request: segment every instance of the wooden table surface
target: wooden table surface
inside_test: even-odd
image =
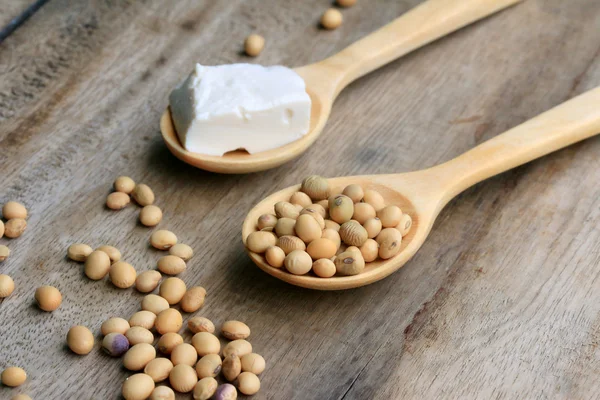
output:
[[[330,55],[415,6],[420,0],[359,0],[356,6],[343,11],[345,22],[337,31],[323,32],[316,24],[330,0],[283,1],[279,0],[84,1],[48,0],[0,44],[0,203],[18,199],[31,211],[26,233],[17,240],[0,239],[13,252],[0,268],[17,282],[14,294],[0,302],[0,368],[18,364],[28,371],[29,381],[19,389],[0,388],[0,399],[27,392],[35,399],[119,399],[122,381],[131,373],[99,350],[101,322],[111,316],[128,317],[138,310],[142,294],[84,278],[81,265],[65,259],[67,246],[74,242],[116,245],[139,272],[153,268],[160,253],[148,248],[149,229],[138,225],[136,205],[114,213],[103,204],[116,175],[128,175],[153,187],[165,216],[159,227],[172,230],[197,253],[181,276],[189,286],[199,284],[209,291],[205,307],[199,313],[218,323],[234,318],[249,323],[255,351],[264,355],[268,363],[257,399],[330,399],[537,398],[592,399],[600,397],[600,184],[600,137],[596,137],[491,179],[464,192],[444,209],[424,246],[406,266],[383,281],[359,289],[340,292],[319,292],[292,287],[263,273],[250,262],[241,244],[240,227],[246,212],[266,194],[295,183],[308,174],[331,176],[412,171],[442,162],[600,83],[600,2],[596,0],[529,0],[409,55],[356,82],[340,95],[322,137],[302,157],[274,170],[242,176],[220,176],[189,167],[170,155],[160,137],[158,123],[170,90],[198,62],[209,64],[245,62],[299,66]],[[85,358],[70,353],[64,344],[67,330],[74,324],[87,325],[98,337],[95,350]],[[65,298],[61,308],[51,314],[39,311],[32,300],[36,286],[57,285]],[[267,48],[260,57],[250,60],[239,53],[245,36],[257,30],[267,38]],[[1,0],[2,23],[16,17],[34,1]]]

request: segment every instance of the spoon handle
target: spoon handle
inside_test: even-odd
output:
[[[517,3],[522,0],[427,0],[380,29],[372,33],[333,56],[323,61],[323,64],[332,66],[342,72],[342,78],[337,86],[336,94],[354,80],[400,57],[433,41],[476,21]]]
[[[485,142],[456,158],[429,170],[441,185],[446,185],[446,192],[443,204],[474,184],[493,176],[600,133],[600,86],[564,103],[516,127]]]

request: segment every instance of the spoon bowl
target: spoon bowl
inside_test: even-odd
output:
[[[170,151],[181,160],[199,168],[218,173],[251,173],[276,167],[297,157],[313,144],[321,133],[329,116],[332,105],[338,95],[348,84],[366,74],[408,53],[465,26],[514,4],[522,0],[426,0],[421,4],[385,26],[346,48],[339,53],[320,62],[294,69],[305,80],[306,90],[312,100],[310,127],[308,132],[300,139],[278,148],[253,154],[240,150],[229,152],[222,156],[210,156],[187,151],[180,143],[168,107],[161,117],[160,126],[163,138]]]
[[[566,102],[480,145],[458,157],[443,164],[424,170],[402,174],[344,177],[328,179],[333,193],[340,193],[348,184],[358,184],[365,188],[373,189],[381,193],[387,204],[397,205],[412,218],[413,224],[408,234],[403,238],[399,254],[387,260],[379,260],[366,264],[364,272],[353,276],[334,276],[330,278],[321,278],[311,274],[294,275],[281,268],[270,267],[262,255],[248,251],[250,258],[263,270],[279,279],[301,287],[323,290],[349,289],[369,284],[386,277],[406,264],[425,241],[439,213],[450,200],[469,187],[483,180],[562,148],[600,133],[600,86]],[[248,213],[242,228],[242,239],[245,245],[249,234],[257,230],[256,224],[260,214],[273,214],[275,202],[288,201],[291,195],[300,189],[299,184],[274,193],[260,202]]]

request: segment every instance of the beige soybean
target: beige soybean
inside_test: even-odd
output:
[[[5,224],[5,228],[4,235],[8,238],[17,238],[21,236],[26,229],[27,223],[25,219],[17,218],[8,220]]]
[[[276,246],[271,246],[266,250],[265,254],[265,258],[268,264],[273,267],[278,268],[282,268],[285,257],[285,253],[280,247]]]
[[[171,360],[174,365],[185,364],[193,367],[197,363],[198,355],[195,349],[191,344],[187,343],[183,343],[178,345],[172,350],[171,355]]]
[[[109,257],[105,252],[99,250],[95,250],[89,254],[85,261],[84,268],[85,275],[90,279],[94,280],[98,280],[102,279],[109,273],[111,265],[111,261]]]
[[[159,313],[156,317],[155,327],[157,332],[162,335],[163,334],[171,332],[178,332],[183,324],[183,319],[181,313],[175,309],[170,308]]]
[[[154,203],[155,197],[153,192],[150,187],[144,184],[136,184],[131,194],[133,198],[139,205],[143,207]]]
[[[151,330],[154,327],[157,316],[152,312],[144,310],[134,313],[128,321],[131,327],[138,326]]]
[[[374,208],[370,204],[366,203],[358,203],[354,205],[354,212],[352,218],[357,221],[361,224],[364,224],[367,220],[377,217],[376,212]]]
[[[379,246],[377,242],[373,239],[367,239],[362,246],[358,247],[366,263],[367,262],[371,262],[376,260],[378,256],[379,250]]]
[[[307,247],[307,252],[313,260],[324,258],[329,258],[333,257],[336,253],[338,247],[336,245],[332,240],[325,238],[320,238],[311,242]]]
[[[328,278],[334,276],[336,272],[336,268],[334,262],[329,259],[324,258],[316,260],[313,264],[312,267],[313,272],[318,276],[324,278]]]
[[[180,304],[182,311],[189,313],[195,312],[196,311],[203,307],[205,300],[206,295],[206,291],[203,287],[198,286],[188,289],[182,298]]]
[[[55,310],[59,308],[62,302],[62,296],[59,290],[52,286],[41,286],[36,289],[35,294],[35,299],[40,309],[44,311],[50,312]]]
[[[215,333],[215,327],[213,323],[208,319],[204,317],[193,317],[188,320],[188,328],[191,332],[195,333],[204,332]]]
[[[311,215],[318,223],[321,229],[325,229],[325,221],[323,217],[320,212],[312,208],[308,207],[305,207],[307,208],[303,208],[300,212],[300,215],[305,215],[303,214]]]
[[[247,55],[251,57],[256,57],[261,53],[264,48],[265,44],[265,38],[257,34],[251,34],[245,39],[244,46],[244,50]]]
[[[176,256],[172,255],[167,255],[160,258],[157,263],[157,267],[159,271],[165,274],[170,275],[176,275],[186,270],[187,266],[184,260]]]
[[[252,347],[251,343],[243,339],[239,339],[230,342],[224,346],[223,351],[223,357],[227,357],[230,355],[235,354],[239,357],[252,353]]]
[[[407,214],[402,214],[402,216],[399,223],[396,227],[396,229],[400,231],[400,232],[403,237],[407,235],[410,230],[412,226],[412,218]]]
[[[385,207],[385,202],[382,195],[378,192],[374,190],[368,189],[364,191],[363,202],[370,204],[375,210],[375,211],[379,211]]]
[[[169,250],[169,254],[176,256],[187,262],[188,261],[193,257],[193,250],[189,245],[181,243],[180,243],[173,245]]]
[[[339,232],[341,239],[345,244],[353,246],[361,246],[368,238],[368,234],[365,228],[356,221],[353,220],[343,223]]]
[[[180,344],[184,342],[182,336],[177,333],[173,332],[169,332],[161,336],[157,344],[157,347],[160,352],[164,354],[171,354],[173,349]]]
[[[144,373],[152,378],[154,382],[160,382],[168,378],[169,374],[175,365],[169,359],[160,357],[152,360],[146,365],[144,369]]]
[[[169,381],[172,387],[175,391],[183,393],[187,393],[192,391],[196,385],[198,381],[197,375],[195,371],[191,366],[184,364],[175,365],[169,375]]]
[[[379,246],[379,256],[383,259],[388,259],[394,256],[399,253],[401,245],[402,239],[401,232],[394,228],[384,228],[377,237],[376,240]]]
[[[4,236],[5,228],[3,221],[0,220],[0,238],[2,238]]]
[[[79,262],[85,262],[87,258],[94,250],[87,244],[76,243],[71,245],[70,245],[67,251],[67,255],[69,259]]]
[[[121,259],[121,253],[118,249],[113,246],[108,245],[104,245],[99,247],[95,250],[101,251],[105,253],[109,256],[111,263],[115,263]]]
[[[250,336],[250,328],[244,323],[240,321],[234,320],[230,320],[223,323],[221,328],[221,332],[224,337],[230,340],[245,339]]]
[[[175,393],[170,387],[166,386],[160,386],[155,388],[150,396],[149,400],[176,400]]]
[[[0,245],[0,262],[1,262],[5,261],[8,257],[10,253],[10,251],[8,247],[4,245]]]
[[[250,396],[256,394],[260,389],[260,380],[256,375],[251,372],[242,372],[237,378],[235,385],[242,394]]]
[[[11,400],[31,400],[33,399],[29,396],[25,394],[19,394],[12,398]]]
[[[75,353],[79,355],[86,355],[91,352],[94,345],[94,337],[91,331],[87,327],[83,326],[74,326],[69,329],[67,336],[67,344],[70,349]]]
[[[158,285],[162,277],[161,273],[154,270],[150,270],[141,273],[137,277],[135,283],[136,288],[139,292],[146,293],[152,292]]]
[[[115,191],[124,193],[129,194],[132,192],[135,187],[135,183],[133,179],[129,177],[125,176],[121,176],[117,177],[113,185]]]
[[[152,205],[147,205],[140,210],[139,217],[140,222],[145,226],[149,227],[153,227],[159,224],[162,219],[163,215],[162,210],[158,206]]]
[[[159,295],[164,298],[172,305],[179,303],[185,294],[187,289],[184,281],[178,278],[174,277],[170,277],[163,281],[159,288]]]
[[[348,221],[352,218],[354,211],[354,204],[350,198],[344,195],[336,195],[329,198],[329,215],[332,220],[338,223],[342,224]]]
[[[134,326],[126,331],[125,335],[131,346],[141,343],[145,343],[152,344],[154,341],[154,337],[153,333],[149,330],[143,327],[139,326]]]
[[[12,294],[15,288],[15,285],[13,279],[9,276],[4,274],[0,274],[0,298],[5,298]]]
[[[337,222],[330,220],[325,220],[325,229],[329,229],[339,232],[340,228],[340,224],[337,223]]]
[[[280,218],[276,223],[274,230],[278,237],[286,236],[295,235],[295,230],[296,220],[289,218]]]
[[[147,364],[152,360],[156,358],[156,351],[154,347],[150,344],[146,343],[140,343],[133,346],[128,350],[123,359],[123,364],[126,369],[133,371],[138,371],[144,369]]]
[[[130,195],[120,192],[113,192],[108,195],[106,199],[106,205],[109,209],[114,210],[120,210],[126,207],[130,202]]]
[[[358,0],[336,0],[336,2],[339,6],[344,7],[350,7],[354,5],[357,1]]]
[[[192,344],[195,348],[199,356],[203,357],[208,354],[218,354],[220,350],[220,342],[218,338],[213,334],[208,332],[200,332],[195,334],[192,338]]]
[[[246,240],[246,244],[249,250],[253,252],[261,254],[265,252],[267,248],[276,244],[277,238],[273,233],[265,231],[257,231],[249,234]]]
[[[337,28],[341,25],[343,21],[343,17],[340,11],[333,8],[329,8],[322,16],[320,22],[323,27],[328,30],[332,30]]]
[[[312,241],[321,237],[322,229],[316,219],[310,215],[305,214],[299,216],[296,222],[295,229],[296,235],[306,243],[310,243]]]
[[[306,244],[299,238],[295,236],[287,235],[286,236],[282,236],[278,238],[277,243],[277,247],[281,248],[284,252],[287,255],[295,250],[306,250]]]
[[[199,378],[212,377],[217,377],[221,370],[222,366],[222,362],[221,357],[217,354],[209,354],[202,357],[197,363],[195,367],[197,374]]]
[[[266,228],[273,228],[275,227],[278,220],[276,216],[272,214],[263,214],[258,218],[257,222],[257,226],[259,230],[262,230]]]
[[[301,250],[294,250],[288,254],[284,260],[284,264],[286,269],[291,273],[297,275],[303,275],[310,271],[312,267],[312,259],[310,255],[305,251]]]
[[[176,235],[172,232],[167,230],[160,230],[153,232],[150,238],[150,242],[153,247],[160,250],[168,250],[177,243],[177,239]]]
[[[24,369],[17,367],[9,367],[5,369],[1,373],[0,379],[3,385],[10,387],[16,387],[21,385],[27,380],[27,375]]]
[[[10,201],[5,203],[2,209],[3,218],[7,220],[16,219],[26,219],[28,215],[27,210],[25,206],[15,201]]]
[[[295,192],[290,198],[289,202],[292,204],[299,205],[303,208],[310,206],[313,203],[310,197],[306,193],[302,192]]]
[[[207,400],[213,397],[217,389],[218,385],[217,380],[212,377],[206,377],[199,380],[194,389],[193,394],[193,400]]]
[[[382,224],[379,218],[375,217],[376,218],[371,218],[364,222],[363,226],[367,232],[368,238],[372,239],[374,238],[381,232],[382,228]]]
[[[276,218],[288,218],[295,219],[299,216],[299,212],[296,207],[292,204],[284,201],[279,202],[275,203],[274,207]]]
[[[341,243],[341,239],[339,234],[338,231],[331,229],[324,229],[322,233],[322,239],[328,239],[334,243],[336,247],[336,250],[340,247]]]
[[[336,272],[341,275],[346,276],[356,275],[362,272],[365,266],[365,262],[360,251],[355,251],[347,249],[346,251],[336,256],[335,263],[336,268]]]
[[[101,333],[106,336],[111,333],[119,333],[124,335],[130,327],[130,325],[128,321],[122,318],[116,317],[112,317],[102,323],[101,328]]]
[[[400,222],[402,216],[402,212],[400,208],[394,205],[390,205],[383,208],[377,212],[377,216],[380,220],[384,228],[389,228],[396,227]]]
[[[110,267],[109,276],[111,281],[116,287],[124,289],[130,287],[134,285],[137,277],[137,272],[133,266],[123,261],[117,261]]]
[[[241,366],[243,372],[250,372],[256,375],[260,374],[265,370],[266,364],[265,359],[260,355],[256,353],[251,353],[245,355],[241,357]]]
[[[314,210],[318,213],[325,219],[328,211],[328,200],[326,199],[324,200],[318,202],[320,203],[314,203],[307,208],[309,208]]]
[[[222,365],[222,373],[226,380],[231,382],[235,380],[239,376],[241,372],[241,360],[237,354],[230,354],[224,358]]]
[[[302,181],[300,191],[305,193],[313,200],[321,200],[329,198],[330,191],[327,179],[320,176],[313,175],[307,177]]]
[[[354,203],[358,203],[359,202],[363,199],[364,193],[364,192],[361,186],[357,184],[352,184],[347,186],[346,186],[342,192],[342,194],[348,196]]]
[[[142,310],[149,311],[157,315],[161,312],[171,307],[170,306],[167,300],[160,296],[153,294],[149,294],[142,299],[141,306]]]
[[[122,391],[122,395],[125,400],[146,400],[151,395],[155,388],[155,384],[153,380],[148,374],[139,373],[131,376],[127,378],[123,384]]]

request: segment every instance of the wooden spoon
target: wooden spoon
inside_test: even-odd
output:
[[[355,183],[378,191],[384,196],[386,203],[398,205],[413,218],[412,230],[403,239],[400,253],[391,259],[368,263],[363,273],[354,276],[323,278],[310,274],[299,276],[291,274],[283,268],[279,269],[269,266],[262,255],[249,252],[250,257],[261,269],[282,280],[298,286],[323,290],[335,290],[353,288],[369,284],[384,278],[400,268],[413,256],[425,241],[439,212],[454,197],[476,183],[557,150],[600,133],[600,86],[528,121],[480,145],[452,160],[435,167],[415,172],[387,175],[372,175],[334,178],[329,180],[331,186],[340,190],[348,184]],[[243,224],[242,237],[245,245],[247,236],[256,229],[257,220],[260,215],[273,212],[273,205],[278,201],[288,201],[292,193],[299,191],[299,184],[273,194],[262,201],[249,212]]]
[[[180,143],[174,128],[168,108],[163,115],[160,124],[163,138],[167,146],[174,155],[185,162],[202,169],[222,173],[248,173],[264,170],[278,166],[302,154],[319,136],[328,118],[334,101],[339,93],[354,80],[406,54],[454,31],[516,3],[522,0],[427,0],[402,16],[335,55],[320,62],[295,69],[298,74],[304,78],[308,92],[312,100],[310,131],[300,139],[279,148],[250,155],[244,151],[227,152],[224,156],[211,156],[188,152]]]

